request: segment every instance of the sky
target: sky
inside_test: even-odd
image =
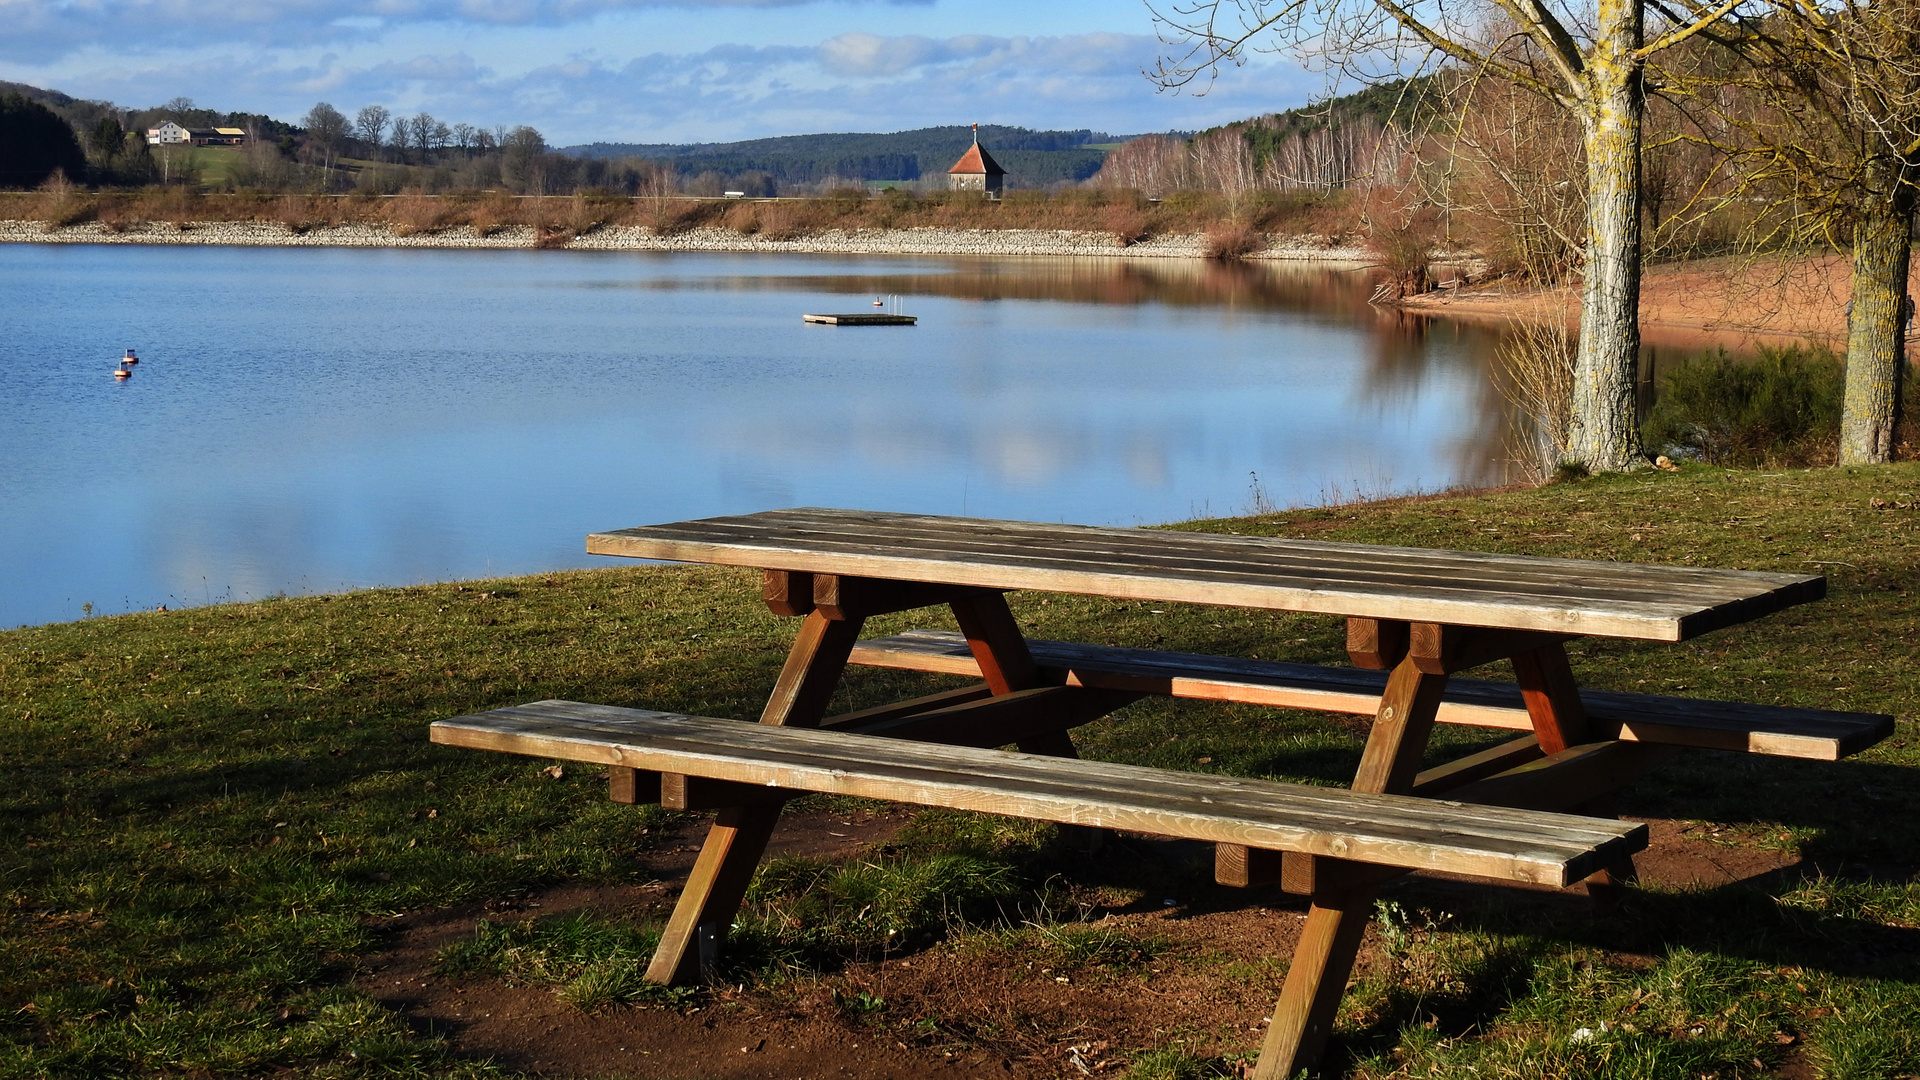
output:
[[[0,0],[0,78],[141,108],[185,96],[204,108],[262,113],[295,122],[320,100],[351,114],[368,103],[480,126],[531,124],[555,146],[591,142],[705,142],[831,131],[889,131],[976,122],[1044,129],[1092,129],[1117,134],[1201,128],[1302,104],[1325,91],[1325,79],[1283,59],[1261,56],[1244,68],[1228,68],[1207,94],[1161,92],[1143,75],[1163,49],[1141,0]]]

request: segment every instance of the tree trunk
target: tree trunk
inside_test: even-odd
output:
[[[1892,459],[1905,367],[1906,303],[1915,194],[1897,169],[1879,170],[1891,190],[1868,206],[1853,240],[1853,279],[1848,334],[1844,401],[1838,460],[1840,464],[1878,464]]]
[[[1620,471],[1643,464],[1635,394],[1640,338],[1638,322],[1641,244],[1640,201],[1641,162],[1640,156],[1644,95],[1641,62],[1632,55],[1642,40],[1642,8],[1639,0],[1600,0],[1597,10],[1597,32],[1587,71],[1588,91],[1582,114],[1588,186],[1588,213],[1580,338],[1573,394],[1569,457],[1594,471]]]

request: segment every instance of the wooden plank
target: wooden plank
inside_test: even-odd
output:
[[[1569,636],[1528,631],[1500,630],[1466,626],[1443,626],[1431,623],[1412,623],[1409,630],[1407,653],[1421,670],[1430,674],[1450,674],[1564,643]]]
[[[947,603],[968,598],[981,590],[968,588],[891,580],[820,574],[813,576],[813,607],[832,619],[841,620],[871,617]]]
[[[1297,887],[1311,888],[1311,899],[1302,934],[1277,1003],[1255,1075],[1286,1079],[1301,1065],[1318,1061],[1328,1036],[1380,884],[1391,875],[1355,875],[1352,862],[1322,868],[1316,853],[1295,853],[1291,876],[1283,855],[1283,877],[1294,876]],[[1411,653],[1392,668],[1353,785],[1355,792],[1405,792],[1413,785],[1448,675],[1424,671]]]
[[[780,812],[780,799],[721,809],[704,842],[700,854],[668,920],[646,974],[647,980],[666,983],[687,982],[700,977],[699,942],[703,936],[717,943],[724,940]],[[813,728],[823,718],[863,623],[861,619],[833,620],[814,610],[806,615],[757,727]],[[647,768],[637,763],[609,760],[608,764]],[[654,767],[656,772],[684,772]]]
[[[813,574],[772,569],[763,571],[763,598],[770,611],[777,615],[792,617],[805,616],[813,610]]]
[[[589,552],[999,588],[1026,588],[1156,601],[1206,603],[1574,634],[1680,640],[1824,595],[1824,578],[1679,567],[1663,567],[1361,545],[842,511],[804,509],[615,531],[589,536]]]
[[[1573,746],[1494,776],[1463,785],[1447,793],[1449,800],[1492,806],[1523,806],[1540,809],[1569,809],[1624,786],[1680,752],[1677,747],[1609,741]]]
[[[1048,679],[1074,685],[1120,689],[1192,699],[1226,701],[1359,715],[1374,713],[1387,680],[1384,673],[1367,670],[1032,640],[1028,646]],[[1589,690],[1578,692],[1592,722],[1617,731],[1622,740],[1820,760],[1840,760],[1883,740],[1894,731],[1893,716]],[[850,658],[856,664],[979,677],[979,670],[963,640],[949,632],[919,630],[857,643]],[[1437,718],[1438,722],[1531,732],[1533,722],[1518,684],[1456,678],[1449,681]]]
[[[1501,773],[1546,756],[1536,735],[1529,734],[1421,772],[1415,778],[1409,793],[1425,797],[1435,797],[1476,781]]]
[[[1283,989],[1252,1075],[1252,1080],[1287,1080],[1318,1061],[1331,1031],[1341,997],[1371,913],[1375,890],[1363,887],[1317,895],[1309,908],[1306,923],[1290,963]]]
[[[1588,742],[1596,735],[1563,647],[1556,643],[1549,646],[1516,654],[1511,657],[1517,683],[1541,748],[1549,757],[1575,744]]]
[[[1406,621],[1357,618],[1348,618],[1347,623],[1347,650],[1350,660],[1356,667],[1384,672],[1392,669],[1408,653],[1410,628]]]
[[[563,702],[542,702],[437,722],[431,733],[437,743],[704,776],[773,788],[822,791],[1331,856],[1369,863],[1432,868],[1503,880],[1565,885],[1645,844],[1645,826],[1503,808],[1466,808],[1425,800],[1004,752],[944,746]]]
[[[1022,690],[893,718],[837,727],[857,734],[983,748],[1012,744],[1033,745],[1045,737],[1094,721],[1139,698],[1139,694],[1061,686]]]

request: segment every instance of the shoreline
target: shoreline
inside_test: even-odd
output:
[[[546,249],[580,251],[682,251],[864,255],[952,255],[1204,259],[1207,237],[1203,234],[1157,237],[1121,246],[1110,233],[1069,230],[1005,230],[928,228],[835,230],[780,241],[709,226],[662,237],[643,227],[605,226]],[[195,245],[206,246],[353,247],[500,250],[542,249],[534,227],[510,226],[483,236],[466,225],[429,233],[401,234],[390,228],[361,224],[322,226],[296,231],[277,223],[209,221],[186,224],[146,223],[114,231],[97,222],[50,228],[43,221],[0,220],[0,243]],[[1371,258],[1363,248],[1328,246],[1311,237],[1282,237],[1246,258],[1265,261],[1367,262]]]

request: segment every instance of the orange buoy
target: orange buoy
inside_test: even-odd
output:
[[[126,350],[125,356],[121,360],[121,364],[131,365],[139,363],[139,359],[132,348]]]
[[[114,373],[115,379],[125,379],[130,377],[131,373],[130,369],[123,367],[119,367]]]
[[[877,299],[872,302],[872,306],[877,307],[885,307],[885,300]]]

